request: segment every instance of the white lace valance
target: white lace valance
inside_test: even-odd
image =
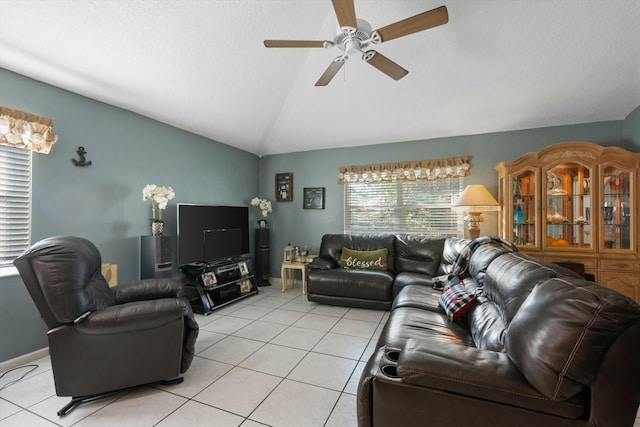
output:
[[[0,144],[16,148],[22,148],[28,150],[47,154],[59,137],[52,132],[53,120],[49,118],[29,113],[3,106],[0,106]]]
[[[470,156],[432,160],[427,160],[361,165],[344,166],[339,168],[338,184],[343,184],[346,182],[365,182],[386,181],[391,180],[395,173],[398,180],[429,180],[448,179],[460,177],[465,177],[469,175],[469,163],[472,157]]]

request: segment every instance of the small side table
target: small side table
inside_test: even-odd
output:
[[[300,270],[302,278],[302,294],[306,296],[307,290],[306,288],[307,284],[307,267],[309,263],[313,258],[313,256],[308,256],[302,261],[295,260],[290,262],[283,262],[281,267],[282,293],[288,288],[293,286],[294,274],[295,270]]]

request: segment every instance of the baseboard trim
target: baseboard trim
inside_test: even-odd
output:
[[[49,355],[48,347],[46,347],[17,357],[0,363],[0,372],[4,372],[21,366],[32,362],[36,360],[40,359]]]

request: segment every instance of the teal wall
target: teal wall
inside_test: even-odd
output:
[[[468,155],[473,156],[468,184],[484,184],[495,197],[497,193],[497,174],[494,168],[499,161],[514,159],[524,153],[538,150],[548,145],[568,141],[588,141],[610,146],[623,146],[632,151],[640,152],[639,108],[626,120],[613,121],[455,137],[337,149],[332,149],[268,156],[262,158],[260,162],[260,196],[275,201],[274,186],[274,173],[292,172],[294,184],[293,202],[273,202],[275,211],[268,218],[271,231],[271,266],[272,276],[279,276],[280,267],[283,257],[282,248],[288,243],[299,246],[308,246],[312,253],[317,253],[322,235],[326,233],[341,233],[343,229],[343,187],[337,184],[338,167],[342,166],[375,163],[442,158]],[[302,205],[303,187],[326,187],[326,210],[303,210]],[[486,213],[487,221],[482,224],[482,234],[497,234],[497,214]],[[630,134],[624,134],[622,129],[628,129]]]
[[[247,206],[258,191],[258,156],[175,128],[127,111],[77,95],[0,68],[0,104],[54,118],[54,129],[59,139],[48,155],[33,154],[33,217],[32,242],[54,235],[76,235],[88,238],[99,248],[104,262],[117,263],[120,283],[139,279],[139,237],[150,234],[151,202],[143,202],[141,190],[146,184],[171,185],[176,193],[176,199],[172,200],[164,214],[166,235],[176,235],[176,202],[182,202]],[[46,346],[45,327],[19,276],[0,277],[0,362]],[[93,165],[83,168],[74,166],[70,159],[77,158],[76,149],[83,145]]]
[[[167,234],[175,236],[175,202],[245,205],[256,195],[272,200],[275,209],[268,219],[271,232],[271,276],[279,277],[283,247],[289,242],[317,251],[322,234],[342,231],[343,205],[343,187],[337,184],[338,167],[344,165],[427,159],[469,155],[473,156],[471,174],[467,183],[483,183],[495,194],[497,177],[494,167],[496,163],[557,142],[583,140],[609,145],[619,145],[640,153],[640,106],[624,120],[497,133],[275,155],[261,158],[218,142],[212,141],[127,111],[86,98],[5,70],[0,68],[0,104],[55,118],[55,132],[61,137],[49,155],[34,154],[33,171],[33,242],[52,235],[73,234],[87,237],[99,247],[104,261],[118,264],[120,282],[137,279],[139,275],[139,236],[149,234],[150,204],[142,201],[141,190],[145,184],[172,185],[177,195],[165,213]],[[47,346],[45,328],[19,277],[0,277],[0,362]],[[274,173],[291,171],[294,176],[294,202],[274,202]],[[326,210],[303,210],[302,205],[303,187],[326,187]],[[78,169],[70,162],[79,146],[85,146],[93,166]],[[257,221],[257,210],[251,209],[251,223]]]
[[[640,151],[640,106],[638,106],[626,117],[623,123],[624,147],[632,151]]]

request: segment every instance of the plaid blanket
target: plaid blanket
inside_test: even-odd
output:
[[[478,247],[489,244],[503,248],[505,252],[518,252],[517,247],[512,243],[498,237],[492,236],[483,236],[476,239],[472,240],[463,247],[453,263],[452,270],[450,274],[434,278],[433,287],[438,290],[442,290],[451,279],[456,276],[462,278],[467,277],[469,263],[471,256]]]

